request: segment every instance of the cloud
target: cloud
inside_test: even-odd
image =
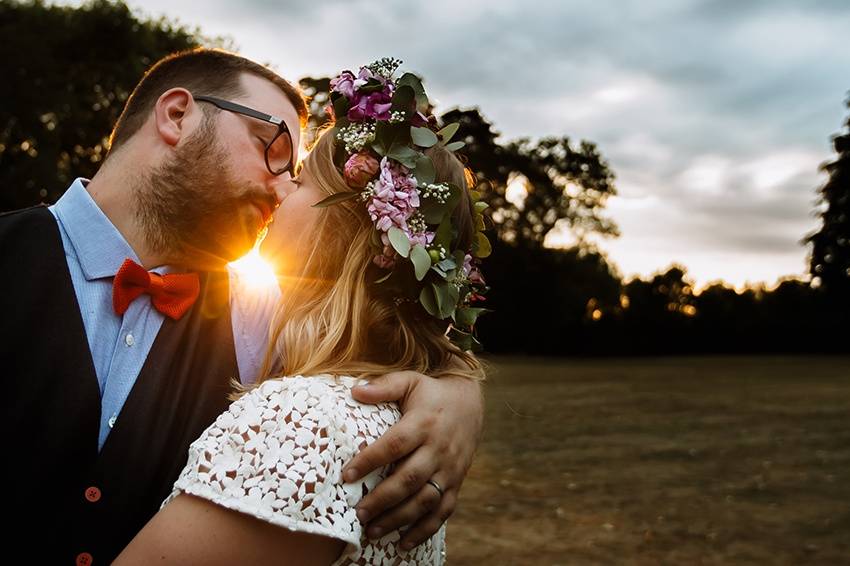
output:
[[[427,88],[442,108],[479,106],[504,137],[562,135],[595,141],[615,171],[621,196],[610,200],[608,213],[621,227],[622,239],[602,244],[623,270],[647,273],[678,260],[702,278],[767,279],[804,269],[805,250],[795,242],[817,222],[810,216],[816,189],[824,180],[816,165],[832,157],[830,137],[844,123],[850,61],[845,39],[850,28],[850,5],[844,0],[752,0],[629,0],[621,2],[506,0],[500,2],[443,0],[415,3],[398,0],[362,0],[319,2],[253,0],[237,3],[213,0],[196,10],[188,0],[129,2],[152,15],[167,14],[213,35],[229,34],[246,56],[273,64],[285,77],[327,76],[383,56],[396,56],[425,78]]]

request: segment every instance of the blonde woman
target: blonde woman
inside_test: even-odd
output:
[[[484,310],[472,306],[486,289],[476,264],[489,250],[475,193],[450,140],[456,125],[437,131],[424,115],[428,105],[420,83],[411,74],[392,79],[398,61],[382,60],[354,74],[346,71],[331,83],[337,126],[321,135],[305,162],[295,190],[282,202],[264,251],[281,259],[281,297],[271,332],[271,346],[262,378],[250,387],[238,387],[232,406],[191,445],[187,464],[159,512],[121,554],[115,564],[169,563],[231,564],[443,564],[445,525],[416,548],[402,548],[397,530],[370,540],[357,517],[357,502],[376,487],[390,470],[378,470],[353,483],[344,483],[341,470],[361,447],[374,441],[401,417],[395,404],[364,405],[353,400],[349,391],[355,384],[395,371],[411,370],[437,377],[484,379],[481,364],[469,351],[475,317]],[[436,506],[444,495],[439,476],[429,479],[431,498],[422,505]]]

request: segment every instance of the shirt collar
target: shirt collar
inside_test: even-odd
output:
[[[86,280],[90,280],[114,276],[125,259],[130,259],[141,264],[137,255],[121,234],[90,196],[85,187],[89,181],[78,177],[54,206],[54,210],[73,247]]]

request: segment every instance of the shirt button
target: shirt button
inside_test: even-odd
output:
[[[135,341],[133,336],[132,333],[128,333],[125,338],[125,342],[128,347],[130,347],[134,345]]]
[[[112,429],[117,419],[117,415],[113,414],[108,421],[108,425],[110,429]]]
[[[76,560],[76,566],[89,566],[92,564],[93,558],[91,554],[83,552],[77,555]]]
[[[85,497],[88,501],[93,503],[99,501],[101,497],[101,491],[96,487],[93,486],[88,488],[85,492]]]

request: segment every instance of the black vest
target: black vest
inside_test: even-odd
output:
[[[4,459],[5,508],[6,528],[4,559],[20,556],[25,564],[84,564],[90,554],[93,565],[109,564],[157,511],[187,460],[188,446],[229,406],[230,379],[238,376],[231,323],[226,272],[201,274],[201,295],[191,310],[178,321],[166,318],[136,381],[101,452],[97,453],[101,398],[85,330],[67,265],[57,221],[44,206],[0,215],[0,371],[4,376],[3,413],[6,423],[1,433],[12,443]]]

